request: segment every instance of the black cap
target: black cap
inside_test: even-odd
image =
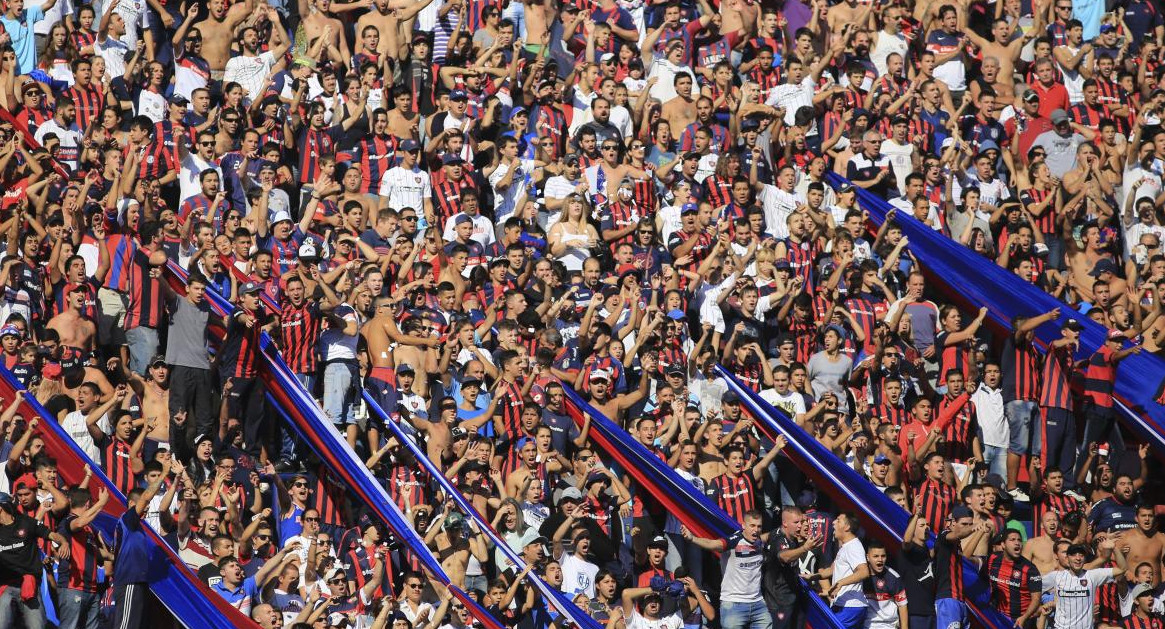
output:
[[[721,400],[721,404],[736,404],[740,403],[740,398],[735,392],[731,391],[727,391],[722,395]]]
[[[665,536],[658,534],[649,540],[645,547],[650,548],[657,548],[667,550],[668,548],[668,542]]]

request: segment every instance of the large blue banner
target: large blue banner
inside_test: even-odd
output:
[[[911,515],[800,427],[787,414],[771,405],[750,389],[744,386],[728,371],[718,364],[715,369],[727,382],[730,391],[735,392],[767,436],[784,435],[789,443],[785,450],[796,465],[814,484],[816,488],[840,504],[846,505],[860,514],[867,533],[875,535],[890,547],[899,548]],[[989,580],[975,572],[968,561],[964,566],[964,580],[966,601],[974,619],[983,629],[1010,629],[1014,624],[990,605]]]
[[[906,213],[897,212],[895,220],[909,240],[909,249],[920,262],[930,282],[948,291],[952,298],[977,307],[988,307],[992,324],[997,330],[1010,331],[1010,321],[1017,316],[1033,317],[1061,307],[1061,317],[1058,321],[1045,323],[1035,331],[1038,341],[1044,345],[1060,337],[1060,324],[1071,317],[1083,323],[1078,358],[1086,358],[1103,344],[1107,333],[1106,329],[1020,277],[925,225]],[[1165,359],[1146,353],[1132,355],[1121,362],[1117,374],[1115,393],[1123,424],[1152,446],[1160,455],[1165,455],[1165,408],[1154,399],[1165,375]],[[867,211],[875,225],[881,225],[892,208],[885,200],[861,188],[856,188],[861,208]],[[830,173],[830,181],[835,187],[846,180]]]

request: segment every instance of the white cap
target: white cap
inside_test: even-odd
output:
[[[291,221],[292,219],[289,213],[285,210],[280,210],[274,214],[271,220],[271,225],[274,225],[280,222],[285,221]]]

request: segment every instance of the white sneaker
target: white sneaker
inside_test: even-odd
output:
[[[1062,493],[1065,495],[1073,498],[1082,503],[1085,502],[1085,498],[1080,494],[1074,490],[1067,490]]]
[[[1030,502],[1030,497],[1023,490],[1017,487],[1008,492],[1011,497],[1016,501],[1023,502]]]

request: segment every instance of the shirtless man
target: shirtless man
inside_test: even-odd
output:
[[[1033,24],[1021,37],[1013,38],[1014,26],[1005,19],[999,18],[993,23],[990,40],[982,38],[971,29],[965,31],[971,42],[981,50],[985,62],[989,58],[994,58],[998,66],[996,84],[1006,85],[1009,91],[1005,94],[993,85],[997,92],[1000,106],[1011,101],[1011,90],[1014,82],[1015,64],[1024,46],[1044,30],[1042,21],[1043,15],[1036,11]]]
[[[1058,569],[1055,553],[1055,543],[1059,538],[1060,525],[1059,516],[1055,511],[1049,510],[1043,514],[1040,522],[1041,534],[1027,540],[1023,547],[1023,557],[1032,562],[1039,570],[1042,575]]]
[[[324,53],[336,60],[338,56],[346,68],[351,66],[349,49],[343,24],[329,13],[331,6],[331,0],[298,0],[299,11],[302,19],[301,24],[306,37],[308,46],[313,45],[317,39],[323,38]]]
[[[471,554],[480,562],[486,562],[488,558],[488,548],[479,529],[475,523],[467,522],[459,512],[446,510],[430,527],[426,543],[435,553],[453,584],[464,587],[465,574]]]
[[[742,39],[750,38],[757,33],[757,21],[760,11],[760,3],[754,0],[725,0],[720,7],[720,13],[722,20],[719,33],[734,33],[743,30],[749,34]]]
[[[1082,301],[1092,302],[1094,298],[1091,288],[1097,279],[1104,279],[1109,282],[1112,295],[1125,295],[1126,282],[1113,274],[1118,268],[1104,248],[1099,227],[1093,222],[1082,227],[1080,238],[1084,245],[1083,249],[1077,248],[1074,239],[1067,239],[1068,252],[1066,260],[1069,274],[1069,283],[1077,292]]]
[[[56,330],[59,336],[61,346],[88,353],[94,349],[96,328],[92,321],[85,318],[82,314],[88,293],[88,287],[84,285],[76,285],[66,296],[66,309],[51,319],[46,328]]]
[[[973,102],[978,102],[979,97],[986,87],[990,87],[996,95],[995,103],[990,112],[982,112],[986,115],[997,118],[1001,111],[1015,100],[1014,84],[1003,75],[999,58],[992,56],[986,56],[981,63],[981,77],[968,83],[968,92],[971,96]]]
[[[526,43],[523,50],[536,56],[542,54],[545,46],[549,39],[549,28],[551,20],[555,15],[551,12],[546,3],[539,0],[522,0],[523,8],[526,25]]]
[[[850,32],[856,29],[864,29],[867,25],[874,6],[873,2],[860,4],[855,0],[846,0],[829,8],[826,14],[826,19],[830,32],[833,36],[843,38]],[[727,28],[728,19],[725,19],[725,28]]]
[[[608,199],[617,198],[618,190],[625,178],[629,177],[634,180],[648,179],[652,176],[646,171],[628,164],[623,164],[618,161],[619,154],[617,141],[609,138],[600,143],[600,158],[595,165],[586,169],[584,173],[591,188],[592,194],[605,194]],[[605,178],[606,184],[606,190],[599,190],[600,170]]]
[[[696,442],[703,441],[698,455],[699,475],[706,483],[727,472],[727,466],[721,451],[724,440],[723,424],[716,420],[709,420],[708,422],[702,423],[697,431]]]
[[[674,83],[677,96],[663,104],[661,112],[662,118],[668,121],[671,129],[684,129],[698,118],[695,98],[693,98],[693,81],[690,75],[683,73],[675,75]]]
[[[234,29],[251,15],[254,9],[255,0],[246,0],[227,9],[227,0],[209,0],[208,5],[209,17],[193,26],[201,33],[203,39],[202,56],[208,63],[211,69],[211,79],[221,80],[227,63],[231,56],[231,44],[235,39]]]
[[[412,139],[416,141],[420,141],[419,130],[420,117],[413,109],[411,92],[407,90],[401,90],[394,95],[393,101],[394,107],[387,112],[387,130],[389,134],[400,139]],[[419,41],[416,45],[428,46],[427,41]]]
[[[412,392],[424,398],[428,399],[428,376],[423,374],[434,372],[436,365],[437,349],[428,349],[414,345],[399,344],[391,350],[392,358],[392,364],[412,366],[420,376],[415,379],[411,388]],[[419,340],[426,338],[436,338],[430,336],[427,321],[417,318],[413,318],[404,322],[402,330],[406,336]]]
[[[544,461],[539,460],[537,446],[533,437],[522,437],[516,442],[521,444],[517,451],[521,464],[505,478],[505,495],[520,500],[524,500],[528,484],[532,480],[538,482],[541,477],[540,471],[547,475],[561,473],[564,468],[558,457],[552,457]]]
[[[1136,519],[1136,527],[1123,533],[1118,539],[1118,546],[1126,555],[1130,569],[1129,576],[1135,583],[1133,568],[1143,563],[1147,563],[1153,568],[1152,585],[1156,586],[1159,581],[1163,566],[1162,562],[1165,551],[1165,535],[1155,529],[1155,514],[1152,506],[1143,505],[1137,508]]]
[[[378,54],[395,53],[395,45],[399,19],[396,14],[396,5],[401,3],[387,0],[371,0],[372,9],[360,17],[356,24],[354,32],[358,34],[363,33],[366,26],[372,26],[376,28],[379,34],[379,39],[375,50]]]
[[[621,419],[622,413],[648,394],[648,378],[641,378],[639,387],[635,390],[628,393],[610,397],[612,385],[610,374],[606,369],[594,369],[589,376],[591,405],[609,419],[622,425]],[[643,356],[645,373],[654,373],[657,365],[657,358],[653,355]]]
[[[168,383],[169,371],[163,355],[156,355],[147,366],[147,377],[143,378],[135,373],[131,373],[131,385],[142,401],[141,415],[147,419],[160,418],[169,418],[169,394]],[[170,421],[156,421],[154,430],[146,437],[151,440],[158,443],[169,443]],[[180,412],[179,424],[185,421],[185,411]]]
[[[395,343],[405,345],[414,350],[426,346],[433,347],[439,345],[439,338],[404,335],[396,325],[393,310],[394,303],[389,298],[381,296],[376,298],[373,303],[373,316],[365,322],[360,332],[365,340],[368,364],[365,386],[385,411],[391,414],[395,412],[397,400],[395,367],[399,351],[402,357],[405,353],[399,344],[395,349],[390,347]],[[423,363],[406,361],[399,364],[410,364],[416,368]],[[409,353],[408,359],[417,361],[417,354]]]

